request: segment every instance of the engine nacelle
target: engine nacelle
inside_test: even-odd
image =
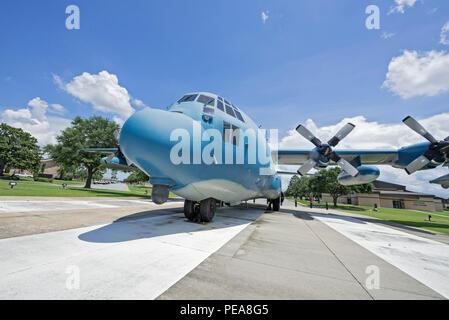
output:
[[[376,180],[379,176],[380,175],[380,171],[377,167],[369,166],[362,166],[364,165],[357,167],[359,173],[360,174],[355,177],[354,177],[350,175],[345,172],[340,173],[337,179],[340,184],[348,186],[354,185],[358,185],[372,182]]]

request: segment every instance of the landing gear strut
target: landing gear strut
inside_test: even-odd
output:
[[[273,211],[280,211],[281,199],[281,197],[277,197],[279,198],[271,199],[267,199],[268,205],[266,210]]]
[[[185,200],[184,207],[184,214],[187,219],[194,222],[211,222],[215,216],[216,208],[216,203],[215,199],[210,198],[197,202],[189,200]]]

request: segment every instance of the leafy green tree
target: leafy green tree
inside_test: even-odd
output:
[[[338,176],[343,170],[338,167],[333,167],[335,168],[326,169],[319,171],[317,175],[313,177],[315,184],[315,193],[317,189],[321,193],[328,193],[332,197],[334,206],[335,207],[337,206],[337,202],[339,197],[344,195],[348,195],[352,193],[371,193],[374,187],[372,183],[357,185],[349,186],[341,185],[338,181]]]
[[[140,170],[138,170],[129,175],[125,180],[126,183],[135,183],[146,182],[149,180],[149,176],[147,174]]]
[[[19,128],[15,128],[1,122],[0,127],[0,175],[4,174],[5,168],[14,168],[28,170],[35,172],[39,170],[41,156],[43,155],[37,143],[37,139],[27,132],[26,132]]]
[[[90,188],[93,176],[102,169],[100,161],[103,155],[97,153],[87,152],[82,149],[87,148],[108,148],[115,147],[118,143],[113,133],[120,128],[116,123],[99,116],[93,116],[87,119],[83,119],[78,116],[72,121],[72,125],[64,130],[57,138],[58,143],[54,146],[48,149],[52,158],[60,165],[70,168],[75,168],[84,167],[87,171],[85,188]]]
[[[300,196],[298,187],[300,178],[296,175],[294,175],[290,180],[289,185],[285,193],[287,196],[291,196],[295,198],[296,199]]]
[[[352,191],[356,193],[372,193],[374,187],[373,183],[365,183],[367,184],[357,185],[351,186]]]
[[[334,207],[338,206],[337,205],[337,201],[340,196],[350,194],[352,190],[351,187],[340,184],[337,179],[338,175],[343,171],[339,167],[335,167],[327,170],[321,170],[319,173],[322,183],[324,183],[324,192],[329,193],[333,200]]]

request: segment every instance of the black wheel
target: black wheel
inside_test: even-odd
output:
[[[279,211],[280,209],[280,199],[281,201],[280,197],[277,198],[272,200],[273,211]]]
[[[195,202],[186,199],[184,205],[184,214],[187,219],[193,221],[195,220],[196,213],[195,212]]]
[[[204,222],[211,222],[213,219],[215,215],[216,207],[216,203],[215,199],[208,198],[200,202],[200,213],[201,221]]]

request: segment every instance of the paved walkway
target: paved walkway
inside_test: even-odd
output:
[[[286,202],[281,212],[266,213],[263,206],[220,208],[213,223],[205,224],[188,223],[182,213],[183,202],[176,201],[160,207],[143,200],[95,199],[95,207],[49,210],[46,202],[55,198],[32,203],[40,211],[4,212],[0,214],[0,285],[0,299],[36,298],[41,299],[301,299],[443,299],[447,294],[449,274],[448,245],[384,225],[335,213],[291,207]]]

